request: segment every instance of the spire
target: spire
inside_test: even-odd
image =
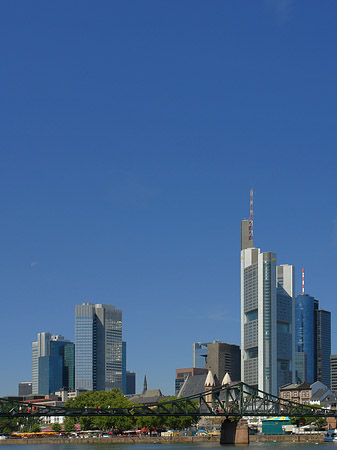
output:
[[[231,383],[231,381],[232,381],[230,376],[228,372],[227,372],[224,377],[222,381],[222,385],[227,385]]]
[[[205,381],[205,387],[211,387],[215,386],[215,382],[214,377],[211,371],[212,370],[209,370]]]
[[[302,296],[305,292],[304,287],[304,268],[302,268]]]
[[[146,373],[144,377],[143,392],[142,391],[143,395],[147,390],[147,384]]]

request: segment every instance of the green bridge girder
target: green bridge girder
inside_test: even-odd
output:
[[[127,417],[150,416],[191,416],[198,417],[202,416],[225,417],[238,417],[259,416],[268,417],[273,416],[308,417],[337,417],[337,411],[308,405],[304,405],[274,396],[241,382],[236,384],[216,387],[198,394],[169,401],[144,405],[137,405],[127,408],[108,408],[104,409],[92,407],[84,408],[75,408],[33,404],[0,398],[0,417],[36,417],[59,416],[75,417],[96,416],[122,416]]]

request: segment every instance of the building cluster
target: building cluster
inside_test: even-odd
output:
[[[284,398],[296,398],[304,402],[315,394],[323,400],[337,393],[337,355],[331,355],[331,313],[321,308],[317,299],[304,291],[304,269],[302,273],[302,292],[295,296],[295,270],[293,265],[277,263],[276,253],[270,251],[264,252],[254,246],[253,233],[253,195],[251,190],[251,205],[250,218],[241,221],[241,346],[218,341],[193,343],[192,367],[176,369],[175,395],[184,396],[203,391],[205,387],[220,385],[226,375],[233,381],[241,381],[262,391]],[[122,311],[111,305],[84,303],[75,307],[75,344],[61,336],[45,332],[38,333],[37,340],[32,345],[32,382],[20,384],[19,395],[26,393],[49,395],[65,390],[69,395],[86,390],[110,390],[117,387],[126,395],[135,395],[135,373],[126,370],[126,342],[122,340]],[[143,392],[134,399],[139,402],[154,397],[163,397],[160,390],[149,392],[145,379]]]
[[[275,252],[263,252],[254,246],[253,235],[253,200],[251,191],[251,212],[249,220],[241,220],[241,380],[265,392],[278,395],[282,386],[321,381],[327,388],[331,388],[331,380],[337,378],[330,370],[331,362],[336,360],[331,354],[331,312],[319,308],[319,302],[304,291],[304,270],[302,277],[302,293],[295,297],[295,273],[294,266],[286,264],[278,265]]]
[[[54,395],[62,392],[62,397],[66,398],[84,390],[110,390],[114,388],[121,389],[125,395],[135,395],[135,372],[127,371],[126,364],[126,342],[122,340],[122,311],[111,305],[84,303],[75,307],[75,343],[71,342],[60,335],[53,335],[49,332],[39,332],[36,341],[32,343],[32,382],[19,383],[19,395]]]
[[[213,380],[214,385],[220,384],[227,373],[233,381],[240,381],[240,377],[241,355],[239,346],[218,341],[204,343],[193,343],[193,367],[180,369],[176,369],[175,390],[175,395],[180,396],[186,396],[188,391],[188,396],[198,392],[202,392],[207,378]]]

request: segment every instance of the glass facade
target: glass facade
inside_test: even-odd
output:
[[[294,366],[293,357],[293,343],[294,331],[293,327],[294,323],[293,312],[293,304],[294,300],[292,287],[294,283],[294,272],[290,268],[290,266],[281,266],[283,265],[277,267],[277,289],[276,293],[277,297],[277,372],[278,388],[287,384],[292,383],[293,379],[293,370]]]
[[[135,372],[127,371],[126,374],[126,395],[134,395],[136,392],[136,374]]]
[[[82,305],[76,305],[75,314],[75,389],[95,390],[96,386],[96,381],[94,378],[94,374],[96,370],[94,366],[94,323],[95,319],[94,306],[90,304],[84,304]]]
[[[199,368],[205,368],[207,359],[207,347],[208,343],[207,343],[195,342],[197,343],[193,343],[192,347],[193,353],[193,360],[192,367]]]
[[[296,352],[304,352],[306,355],[306,361],[305,370],[306,368],[305,378],[300,381],[312,383],[316,381],[317,365],[317,314],[318,302],[311,296],[307,294],[301,294],[296,297],[296,317],[295,321],[296,325]],[[296,371],[303,376],[303,368],[299,367],[296,367]]]
[[[117,388],[122,389],[122,311],[118,310],[113,306],[108,305],[84,303],[81,305],[76,305],[75,316],[75,389],[102,390],[109,390],[113,388]]]
[[[330,367],[331,345],[331,312],[323,310],[318,310],[317,313],[317,379],[330,388]]]
[[[73,388],[69,383],[69,366],[72,366],[72,370],[74,367],[74,357],[69,355],[67,357],[67,362],[65,362],[65,347],[73,348],[74,344],[67,340],[66,341],[62,335],[52,335],[49,333],[44,332],[42,333],[38,333],[38,340],[32,344],[33,368],[33,376],[34,392],[32,393],[46,395],[54,393],[62,388]],[[72,355],[74,355],[74,351],[72,348]]]
[[[126,348],[127,346],[125,341],[122,341],[122,391],[125,395],[127,392],[127,388],[126,383],[127,385],[126,372]]]
[[[72,343],[67,343],[64,347],[64,354],[63,361],[64,365],[63,370],[63,387],[67,387],[71,390],[75,390],[75,345]]]

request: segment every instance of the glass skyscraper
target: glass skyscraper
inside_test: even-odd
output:
[[[193,360],[192,367],[195,368],[205,368],[207,359],[207,346],[209,343],[194,342],[192,346],[193,354]]]
[[[296,297],[296,352],[305,353],[305,370],[303,370],[302,361],[298,358],[298,362],[302,364],[296,368],[298,381],[312,383],[316,381],[317,367],[317,317],[318,301],[313,297],[307,294],[301,294]]]
[[[122,389],[122,368],[123,364],[122,357],[122,311],[117,309],[111,305],[84,303],[81,305],[76,305],[75,310],[75,389],[100,390],[109,390],[113,388],[117,388]]]
[[[61,335],[52,335],[48,332],[38,333],[38,340],[32,343],[32,393],[46,395],[54,393],[62,388],[68,388],[72,389],[71,378],[73,379],[74,363],[74,344],[67,340]]]
[[[311,382],[320,381],[330,388],[330,366],[331,344],[331,312],[319,309],[319,305],[318,301],[308,294],[302,293],[296,297],[296,351],[301,354],[305,354],[305,370],[303,370],[302,358],[298,354],[296,372],[299,381],[313,383]]]
[[[242,220],[241,225],[241,381],[277,396],[279,387],[287,383],[294,382],[295,347],[294,296],[294,267],[290,265],[276,266],[276,253],[268,252],[261,253],[260,249],[254,247],[251,232],[251,220]]]
[[[317,313],[317,379],[323,383],[329,388],[331,384],[330,374],[331,338],[331,312],[323,310],[318,310]]]

